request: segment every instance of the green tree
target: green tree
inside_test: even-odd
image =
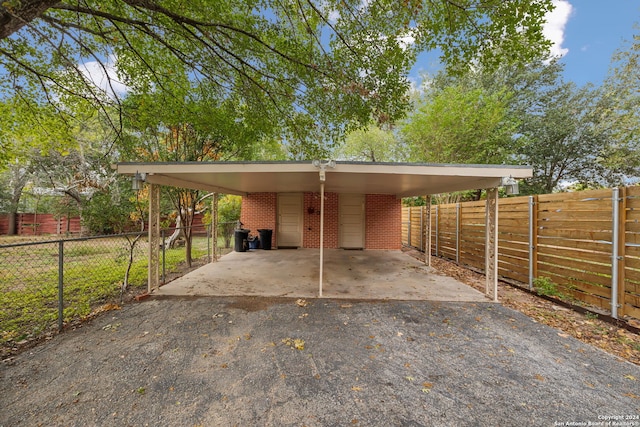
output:
[[[334,157],[345,160],[356,161],[379,162],[390,162],[405,161],[407,158],[404,147],[395,135],[393,131],[389,129],[382,129],[376,125],[371,125],[366,129],[353,131],[347,135],[344,144],[339,147],[335,152]]]
[[[617,171],[608,178],[609,182],[618,185],[626,178],[630,176],[637,177],[640,173],[640,34],[634,34],[633,40],[614,53],[608,76],[599,91],[599,97],[596,107],[596,116],[598,131],[609,140],[609,145],[602,159],[603,164],[608,171]]]
[[[607,141],[598,131],[593,121],[593,110],[596,99],[596,91],[590,86],[579,88],[573,83],[560,83],[538,100],[539,112],[530,112],[522,121],[520,142],[522,159],[534,167],[534,176],[527,184],[529,192],[550,193],[558,189],[561,182],[577,181],[585,184],[596,183],[604,176],[601,160],[607,146]]]
[[[448,68],[460,70],[477,60],[484,64],[527,62],[549,46],[541,31],[545,13],[552,8],[552,0],[473,0],[467,1],[439,0],[427,3],[417,0],[363,2],[359,0],[298,1],[262,0],[227,1],[123,0],[68,2],[44,0],[4,1],[0,7],[0,93],[16,93],[38,105],[50,104],[71,121],[75,112],[90,105],[111,115],[113,106],[120,110],[124,82],[131,93],[148,93],[152,88],[178,98],[200,82],[211,81],[211,99],[228,100],[249,110],[248,117],[265,119],[290,145],[295,156],[299,145],[316,145],[320,141],[339,141],[345,133],[374,119],[385,124],[401,118],[408,105],[406,76],[418,52],[440,48]],[[101,71],[105,84],[97,84],[89,77],[91,69]],[[117,113],[111,124],[119,131],[120,123]]]
[[[509,159],[513,151],[513,137],[517,123],[507,114],[511,94],[505,89],[491,93],[480,88],[470,88],[458,84],[427,94],[401,127],[401,132],[411,149],[411,159],[415,161],[448,163],[500,164]]]

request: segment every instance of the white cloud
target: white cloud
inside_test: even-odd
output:
[[[553,43],[550,49],[550,57],[562,57],[569,52],[568,48],[561,47],[565,37],[565,27],[574,8],[568,0],[554,0],[553,3],[555,7],[551,12],[546,15],[546,22],[543,28],[543,35]]]
[[[116,58],[113,56],[109,56],[106,60],[101,62],[95,61],[85,62],[79,65],[79,67],[82,72],[93,84],[111,97],[124,95],[129,91],[129,87],[118,80],[116,66]]]

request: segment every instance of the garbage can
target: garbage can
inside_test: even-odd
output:
[[[246,252],[248,247],[248,235],[251,230],[245,229],[236,229],[234,232],[235,241],[234,250],[237,252]]]
[[[269,250],[271,249],[272,241],[272,230],[270,229],[259,229],[260,242],[262,249]]]

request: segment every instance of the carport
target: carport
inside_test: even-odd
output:
[[[117,172],[146,182],[149,186],[149,271],[148,276],[149,292],[159,289],[160,205],[160,185],[196,189],[217,193],[234,194],[244,196],[254,193],[274,192],[279,193],[320,192],[320,240],[318,258],[317,296],[323,297],[324,275],[324,193],[329,192],[340,194],[380,194],[393,195],[397,198],[426,195],[430,208],[430,195],[464,190],[487,189],[487,196],[485,214],[486,229],[485,248],[486,294],[497,301],[497,248],[498,188],[506,182],[531,177],[533,172],[530,167],[499,165],[482,165],[342,162],[325,161],[303,162],[185,162],[117,163]],[[430,266],[430,233],[427,229],[426,238],[428,243],[424,262]],[[427,209],[427,223],[430,223],[430,209]],[[213,211],[218,211],[214,202]]]

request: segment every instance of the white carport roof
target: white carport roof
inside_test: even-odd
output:
[[[443,193],[464,190],[500,187],[503,176],[518,179],[532,177],[532,168],[524,166],[392,163],[338,162],[335,167],[326,169],[325,191],[337,193],[392,194],[401,197]],[[308,161],[304,162],[156,162],[144,163],[134,162],[120,163],[116,165],[118,173],[126,175],[145,174],[145,180],[149,183],[239,195],[262,192],[318,192],[320,170]]]

